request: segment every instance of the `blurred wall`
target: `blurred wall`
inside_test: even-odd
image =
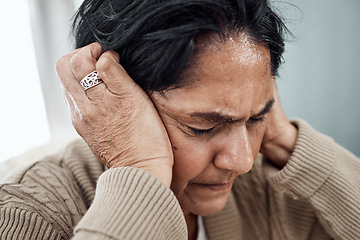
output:
[[[360,77],[359,73],[360,67],[360,46],[359,42],[360,36],[360,1],[356,0],[291,0],[299,9],[278,1],[274,3],[283,14],[288,26],[296,37],[287,43],[284,57],[286,62],[281,70],[278,85],[283,106],[288,118],[302,118],[306,120],[316,129],[330,136],[358,156],[360,156]]]
[[[54,68],[56,61],[62,56],[73,50],[73,41],[71,37],[71,20],[75,11],[73,0],[29,0],[29,5],[30,15],[36,56],[40,79],[42,87],[50,130],[52,137],[52,141],[57,141],[70,136],[75,135],[70,119],[67,107],[64,100],[61,87]]]

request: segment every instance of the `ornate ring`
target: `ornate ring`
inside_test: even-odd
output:
[[[87,90],[102,83],[104,83],[103,82],[96,70],[90,73],[80,81],[80,83],[84,89],[85,90]]]

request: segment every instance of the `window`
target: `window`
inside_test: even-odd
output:
[[[0,64],[1,68],[0,117],[0,143],[1,147],[0,156],[0,162],[24,152],[39,145],[46,143],[50,140],[50,133],[46,115],[45,106],[40,83],[36,61],[30,23],[28,4],[28,0],[18,0],[14,1],[4,0],[0,0],[0,9],[2,9],[0,16],[0,28],[2,33],[0,39],[1,53]]]

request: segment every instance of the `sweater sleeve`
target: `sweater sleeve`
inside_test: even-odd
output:
[[[58,231],[54,228],[52,224],[47,221],[41,216],[35,212],[24,209],[18,208],[0,207],[0,239],[49,239],[53,240],[62,238]]]
[[[187,230],[185,220],[179,204],[171,190],[148,172],[138,169],[125,167],[127,168],[121,168],[111,169],[103,173],[98,180],[94,202],[79,223],[75,229],[74,239],[160,239],[187,239]]]
[[[352,154],[337,144],[330,138],[319,133],[314,130],[306,123],[300,120],[296,120],[292,122],[298,127],[299,131],[297,142],[293,153],[286,166],[280,171],[274,168],[265,170],[269,181],[275,188],[285,191],[296,199],[306,199],[311,205],[324,229],[335,239],[360,239],[360,161]]]

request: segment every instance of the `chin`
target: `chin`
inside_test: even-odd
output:
[[[203,216],[207,216],[221,211],[225,206],[227,202],[228,196],[228,194],[225,196],[220,197],[222,198],[203,200],[202,198],[201,200],[191,199],[191,201],[186,201],[186,203],[182,204],[183,211],[186,211],[196,215]]]
[[[211,203],[207,203],[200,207],[194,210],[193,214],[195,214],[201,216],[206,216],[220,212],[225,206],[226,205],[226,201],[222,201],[222,202]]]

